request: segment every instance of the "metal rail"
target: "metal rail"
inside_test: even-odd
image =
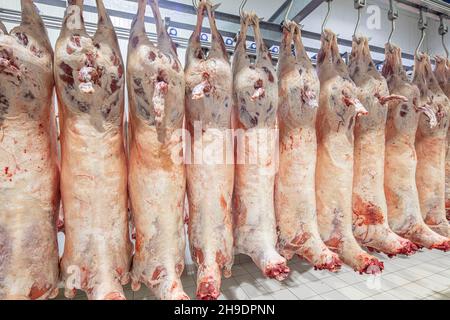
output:
[[[187,14],[196,15],[196,9],[191,5],[185,4],[167,0],[160,0],[159,3],[161,8]],[[240,19],[239,15],[220,12],[216,12],[216,20],[236,24],[236,32],[232,32],[225,30],[219,30],[222,35],[233,39],[239,29]],[[281,29],[279,24],[262,20],[260,26],[262,31],[272,32],[277,39],[281,39]],[[7,21],[15,23],[20,23],[20,11],[8,12],[0,7],[0,12],[1,18]],[[60,28],[62,24],[62,18],[57,17],[44,16],[44,21],[49,28]],[[108,13],[113,17],[117,17],[130,20],[134,19],[135,14],[112,9],[107,9]],[[65,0],[34,0],[35,3],[44,4],[64,8],[68,5]],[[193,30],[194,25],[182,22],[171,20],[170,26],[178,29],[187,30]],[[319,33],[303,30],[301,35],[305,38],[316,40],[320,40],[321,36]],[[126,39],[129,35],[129,30],[118,27],[116,30],[119,38]],[[325,0],[312,0],[309,8],[307,14],[309,14]],[[179,47],[187,47],[187,39],[174,37],[174,41]],[[338,38],[339,45],[351,48],[353,41],[345,39]],[[280,41],[266,38],[265,41],[269,47],[280,45]],[[385,50],[383,47],[373,46],[369,46],[372,52],[384,54]],[[96,13],[97,11],[96,6],[90,6],[85,4],[83,9],[87,12]],[[414,60],[414,54],[402,53],[402,58],[410,60]],[[155,23],[153,17],[145,16],[145,22],[151,24]],[[309,47],[305,49],[309,52],[316,53],[318,49]],[[298,23],[299,18],[302,19],[306,16],[303,14],[292,19]],[[234,50],[234,46],[227,46],[227,50],[232,53]],[[96,26],[87,24],[88,29],[95,30]],[[208,28],[203,28],[203,32],[209,33],[212,31]],[[406,4],[411,2],[404,0],[398,0],[398,2]],[[247,41],[254,41],[253,36],[248,36]],[[150,38],[156,39],[156,35],[149,33]],[[124,1],[137,2],[137,0],[126,0]],[[209,43],[202,43],[207,47]],[[251,54],[254,50],[248,49]],[[277,58],[276,52],[273,58]],[[307,5],[302,11],[306,10]]]

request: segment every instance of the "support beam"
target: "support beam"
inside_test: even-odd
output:
[[[271,22],[275,22],[276,19],[281,16],[282,13],[286,11],[289,6],[291,0],[286,0],[276,11],[269,19],[268,21]]]
[[[397,0],[398,3],[403,4],[416,9],[419,10],[422,8],[426,8],[428,13],[435,15],[438,17],[443,14],[448,20],[450,17],[450,6],[448,2],[431,0],[421,1],[421,3],[419,4],[409,0]]]
[[[192,5],[188,5],[168,0],[160,0],[160,7],[166,9],[189,14],[195,15],[196,11]],[[262,31],[270,31],[278,34],[277,39],[264,39],[268,47],[280,45],[281,33],[280,25],[272,22],[262,21],[260,25]],[[240,16],[221,12],[216,12],[216,19],[219,21],[224,21],[236,24],[236,31],[240,23]],[[325,0],[313,0],[296,16],[300,16],[300,21],[321,4]],[[135,13],[130,13],[112,9],[107,9],[108,13],[112,16],[131,20],[135,18]],[[64,0],[34,0],[35,3],[45,4],[65,8],[68,3]],[[187,30],[194,30],[195,26],[191,24],[171,20],[171,27]],[[303,30],[301,35],[305,38],[320,40],[321,36],[319,33]],[[350,40],[339,38],[338,41],[339,44],[350,48],[352,47],[352,41]],[[235,31],[219,30],[222,36],[235,38]],[[385,49],[382,47],[370,46],[370,51],[384,54]],[[96,13],[98,9],[94,6],[84,5],[84,11],[89,12]],[[116,28],[117,31],[120,31],[122,37],[128,37],[129,30],[121,28]],[[410,60],[414,60],[414,55],[406,53],[402,53],[402,57]],[[155,23],[154,18],[146,15],[145,21],[151,24]],[[186,46],[187,41],[183,39],[176,39],[176,42],[182,46]],[[209,28],[203,28],[203,32],[209,33],[211,32]],[[250,36],[246,38],[250,41],[254,41],[254,38]],[[58,18],[58,26],[62,22],[62,18]],[[307,48],[312,52],[317,51],[311,48]],[[6,11],[0,8],[0,13]],[[136,0],[128,0],[126,1],[137,2]],[[231,46],[228,50],[232,51]],[[310,12],[305,14],[308,10]],[[50,17],[48,18],[55,19]]]
[[[303,20],[310,14],[325,1],[323,0],[312,0],[295,16],[292,20],[298,23],[299,23]]]

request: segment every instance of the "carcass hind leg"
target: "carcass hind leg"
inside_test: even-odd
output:
[[[119,278],[116,278],[112,272],[110,276],[109,274],[102,277],[95,277],[91,278],[86,287],[81,288],[87,292],[88,298],[90,300],[126,300],[121,283]]]
[[[311,238],[301,246],[296,252],[299,256],[305,259],[314,266],[314,270],[328,270],[332,272],[336,272],[340,270],[342,263],[337,254],[333,252],[323,243],[321,239]]]
[[[197,277],[197,298],[200,300],[217,300],[220,295],[221,279],[221,271],[217,263],[212,263],[208,265],[204,264],[199,266]]]
[[[445,219],[440,222],[441,223],[435,224],[434,221],[426,221],[427,225],[435,232],[445,237],[450,237],[450,226],[449,222]]]
[[[274,248],[260,248],[249,254],[252,259],[255,263],[262,271],[266,277],[275,279],[279,281],[283,281],[289,276],[290,270],[287,264],[286,259],[279,254]]]
[[[366,247],[371,250],[384,253],[391,257],[398,255],[413,255],[419,248],[414,243],[395,234],[389,227],[383,224],[384,225],[370,226],[366,226],[366,228],[356,228],[354,232],[356,238],[362,246]]]
[[[165,279],[157,285],[152,288],[152,291],[155,293],[156,297],[162,300],[190,300],[189,296],[184,292],[182,284],[179,279],[170,279]]]
[[[370,255],[363,250],[361,248],[353,237],[349,239],[342,239],[336,245],[335,241],[328,241],[327,244],[332,248],[336,248],[337,253],[344,263],[348,265],[361,274],[365,273],[368,274],[377,274],[381,273],[384,268],[384,264],[380,261],[374,257]]]
[[[398,232],[401,236],[406,238],[418,245],[430,249],[436,249],[444,251],[450,250],[450,239],[442,236],[438,234],[433,231],[424,223],[419,223],[409,228],[407,232],[401,233],[403,232]]]

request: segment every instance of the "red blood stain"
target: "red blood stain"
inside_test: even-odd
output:
[[[143,240],[144,240],[142,235],[136,232],[136,234],[135,249],[137,253],[141,251],[142,249]]]
[[[152,51],[150,51],[149,56],[149,58],[151,61],[155,61],[156,57],[156,54]]]
[[[226,210],[227,208],[227,203],[223,195],[222,194],[220,200],[220,204],[222,208],[222,209]]]
[[[131,43],[132,43],[132,47],[135,48],[136,48],[139,42],[139,37],[135,36],[134,38],[133,36]]]
[[[80,47],[81,47],[81,37],[78,35],[72,35],[70,39],[70,40],[75,46]]]
[[[88,66],[93,67],[95,63],[95,56],[93,52],[90,52],[86,53],[86,59],[87,59],[85,64]]]
[[[178,283],[174,281],[172,284],[170,291],[172,292],[178,287]]]
[[[450,207],[450,200],[446,200],[445,205],[445,206],[448,210]]]
[[[117,292],[111,292],[113,293],[109,293],[105,296],[105,300],[113,301],[116,300],[126,300],[126,299],[121,293]]]
[[[40,58],[44,55],[43,51],[39,49],[34,45],[32,45],[31,48],[31,52],[36,56],[39,58]]]
[[[116,270],[117,273],[120,277],[123,276],[124,272],[123,268],[119,267],[117,267]]]
[[[255,89],[259,89],[263,87],[263,81],[264,80],[260,79],[256,81],[254,87]]]
[[[310,262],[313,261],[314,256],[314,252],[310,249],[312,248],[307,248],[301,252],[301,257],[302,257],[308,261]]]
[[[68,85],[73,86],[74,84],[73,72],[73,68],[71,67],[67,64],[63,62],[62,61],[59,67],[64,73],[65,74],[60,76],[60,77],[62,81],[67,83]],[[38,127],[43,128],[42,124],[41,123]]]
[[[272,73],[267,67],[263,67],[263,71],[267,74],[268,78],[268,79],[272,84],[274,81],[274,77]]]
[[[384,217],[382,212],[380,208],[371,202],[365,202],[357,195],[353,207],[353,213],[357,216],[357,220],[360,226],[363,225],[376,225],[384,223]]]
[[[331,261],[329,262],[317,265],[314,266],[314,269],[317,270],[328,270],[332,272],[336,272],[341,269],[342,263],[342,262],[338,257],[334,256],[333,256]]]
[[[179,275],[181,275],[183,271],[184,267],[183,263],[180,263],[176,264],[176,273]]]
[[[205,279],[207,280],[201,282],[199,285],[197,293],[197,297],[201,300],[215,300],[219,297],[220,293],[218,289],[216,287],[215,283],[213,279]]]
[[[89,270],[85,267],[81,267],[81,286],[82,288],[86,288],[88,287],[89,279]],[[90,290],[89,287],[86,291],[92,290],[92,287]]]
[[[119,88],[118,84],[118,80],[114,78],[113,78],[111,82],[111,87],[110,85],[111,93],[115,93],[118,89]]]
[[[12,49],[2,49],[4,50],[0,50],[0,58],[2,58],[6,60],[9,65],[9,69],[11,69],[15,72],[19,71],[20,69],[18,65],[16,64]]]
[[[326,244],[329,248],[334,250],[339,248],[341,245],[341,239],[334,237],[327,241],[326,240]]]
[[[201,265],[204,263],[204,256],[202,250],[194,247],[193,251],[193,255],[195,259],[196,259],[198,264]]]
[[[27,46],[29,42],[28,38],[26,34],[22,32],[23,33],[16,33],[16,37],[21,44],[25,46]]]
[[[118,75],[119,79],[122,78],[123,74],[123,69],[122,65],[119,65],[118,68]]]
[[[111,57],[111,61],[112,61],[114,66],[119,66],[121,61],[120,60],[120,59],[114,51]]]
[[[296,236],[291,242],[291,244],[297,247],[301,247],[303,245],[309,240],[311,236],[309,233],[305,232],[301,234]]]
[[[33,284],[33,285],[30,290],[29,294],[29,298],[32,300],[34,300],[38,299],[44,295],[45,293],[49,291],[50,287],[50,285],[47,285],[43,287],[41,287],[37,284]]]
[[[152,280],[158,280],[161,274],[164,270],[164,268],[160,266],[158,266],[153,273],[152,278]]]
[[[180,70],[179,65],[177,61],[175,61],[172,66],[173,70],[175,70],[177,72],[181,71]]]
[[[226,264],[227,260],[226,256],[221,252],[223,251],[220,251],[216,252],[216,258],[215,260],[217,264],[221,267],[222,267]]]
[[[369,258],[365,257],[364,260],[365,266],[358,272],[361,274],[365,273],[366,274],[377,274],[381,273],[384,269],[384,263],[375,258]]]

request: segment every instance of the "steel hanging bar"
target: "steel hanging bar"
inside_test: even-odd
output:
[[[390,45],[392,37],[395,30],[396,25],[395,24],[395,20],[398,19],[399,15],[396,5],[395,1],[394,0],[390,0],[390,5],[388,13],[388,18],[391,22],[391,30],[390,34],[388,38],[388,42]]]
[[[160,8],[167,10],[173,10],[191,15],[195,15],[197,11],[191,4],[177,2],[170,0],[160,0]],[[261,23],[261,31],[273,32],[277,38],[269,37],[265,39],[266,43],[270,46],[279,46],[280,30],[280,25],[278,24],[265,21]],[[0,16],[5,20],[20,24],[21,11],[9,10],[0,7]],[[111,17],[124,19],[132,21],[135,17],[135,12],[119,11],[119,9],[114,9],[108,8],[107,10]],[[215,18],[219,21],[228,22],[236,24],[240,24],[240,16],[226,13],[218,11]],[[44,21],[49,28],[59,30],[62,23],[62,18],[43,14]],[[65,10],[67,6],[66,0],[34,0],[35,4],[54,6]],[[172,18],[171,27],[190,31],[196,26],[186,21],[180,21]],[[128,40],[129,34],[129,28],[123,28],[114,21],[117,33],[119,38]],[[321,33],[306,30],[302,32],[304,38],[315,40],[320,40]],[[222,28],[220,31],[224,37],[234,38],[237,31],[232,31]],[[339,45],[351,48],[352,44],[351,40],[338,38]],[[187,45],[187,40],[180,37],[175,37],[175,42],[181,47],[185,48]],[[383,54],[386,48],[371,45],[369,49],[373,52]],[[97,13],[97,7],[87,4],[83,7],[86,12]],[[409,60],[414,60],[414,52],[410,53],[402,52],[402,58]],[[145,21],[149,24],[155,24],[153,17],[146,16]],[[317,48],[308,47],[307,51],[317,53]],[[156,34],[148,33],[153,40],[156,39]],[[233,52],[233,46],[226,46],[229,52]],[[211,32],[208,27],[203,27],[205,33]],[[133,2],[137,0],[122,0],[126,3]],[[91,29],[95,32],[96,22]],[[14,17],[8,17],[9,11]],[[323,0],[312,0],[312,3]],[[273,57],[278,57],[275,52]],[[250,35],[248,39],[254,39]]]
[[[332,4],[332,0],[326,0],[327,4],[327,13],[322,25],[321,30],[322,34],[324,30],[330,15],[331,11]]]
[[[357,8],[358,14],[357,22],[356,24],[353,35],[353,38],[355,38],[360,24],[361,18],[361,11],[366,5],[366,1],[364,0],[354,0],[354,6],[356,10]]]
[[[442,15],[441,14],[440,18],[439,35],[441,35],[441,38],[443,47],[446,54],[446,57],[448,60],[449,56],[449,52],[447,47],[445,43],[445,36],[448,32],[448,27],[444,22],[444,16]]]
[[[240,7],[239,8],[239,14],[242,19],[244,16],[244,8],[247,3],[248,0],[243,0],[241,3]]]
[[[421,32],[421,37],[418,45],[415,51],[415,55],[417,59],[419,57],[420,49],[424,41],[426,33],[425,30],[426,30],[428,25],[427,23],[427,19],[425,13],[425,11],[422,7],[420,10],[420,17],[418,23],[418,27]]]
[[[289,15],[291,11],[293,6],[294,0],[291,0],[289,5],[286,11],[286,13],[284,19],[285,22],[288,21]]]

